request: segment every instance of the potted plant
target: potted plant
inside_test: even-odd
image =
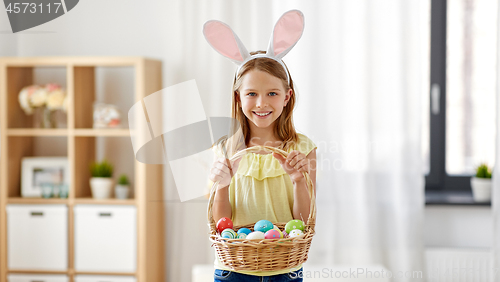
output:
[[[91,175],[90,184],[93,198],[98,199],[107,199],[111,197],[112,188],[113,184],[112,176],[113,172],[113,165],[105,159],[101,162],[93,162],[90,166]]]
[[[476,169],[476,175],[471,178],[471,185],[473,193],[473,197],[476,202],[486,202],[491,200],[492,181],[491,180],[492,174],[490,169],[486,163],[481,163]]]
[[[130,185],[127,175],[123,174],[119,177],[118,182],[118,183],[115,187],[115,197],[118,199],[127,199],[129,196],[130,189],[129,185]]]

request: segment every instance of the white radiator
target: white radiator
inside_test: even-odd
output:
[[[428,282],[492,282],[492,276],[495,270],[492,267],[492,252],[488,249],[449,248],[426,248],[425,254],[426,258],[426,275]]]

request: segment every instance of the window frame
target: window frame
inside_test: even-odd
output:
[[[446,173],[446,46],[447,34],[446,30],[447,26],[447,0],[431,0],[430,47],[430,90],[434,84],[438,85],[440,90],[439,103],[439,113],[434,115],[433,110],[431,90],[429,94],[430,108],[429,112],[430,118],[430,167],[429,172],[425,177],[425,192],[429,191],[436,192],[440,191],[445,192],[471,192],[470,180],[471,176],[452,176]]]

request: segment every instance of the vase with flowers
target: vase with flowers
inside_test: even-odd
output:
[[[20,92],[18,98],[21,107],[27,115],[34,115],[34,128],[58,128],[58,123],[57,114],[61,112],[67,112],[67,106],[68,102],[66,94],[60,85],[53,83],[49,83],[44,86],[34,85],[24,87]]]

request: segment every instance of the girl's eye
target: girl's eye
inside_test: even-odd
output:
[[[275,92],[270,92],[269,95],[271,96],[275,96],[278,94]]]
[[[257,94],[253,92],[252,92],[251,92],[246,95],[251,96],[253,96]]]

